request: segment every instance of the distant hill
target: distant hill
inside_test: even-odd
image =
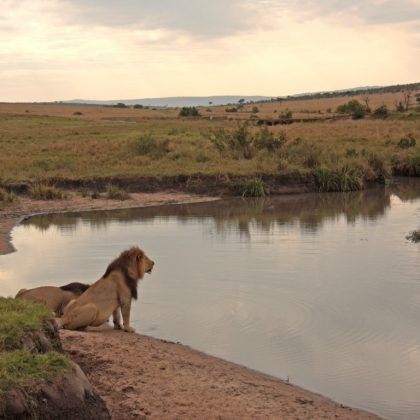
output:
[[[77,99],[65,101],[61,101],[58,103],[72,104],[109,105],[114,105],[122,103],[128,106],[139,105],[154,107],[164,107],[173,108],[187,106],[200,106],[236,104],[241,98],[248,102],[266,102],[280,100],[289,100],[316,99],[343,96],[352,96],[361,94],[384,93],[393,93],[405,90],[420,90],[420,83],[412,83],[406,84],[386,86],[369,86],[344,89],[329,91],[324,91],[308,93],[303,93],[285,96],[243,96],[230,95],[226,96],[200,96],[178,97],[148,98],[134,99],[102,100],[93,100]]]
[[[257,102],[271,100],[273,97],[261,96],[205,96],[201,97],[197,96],[198,97],[175,97],[153,98],[131,99],[107,100],[108,101],[78,99],[66,101],[62,101],[69,104],[73,103],[99,105],[115,105],[118,103],[123,103],[126,105],[131,106],[137,104],[145,106],[160,107],[172,107],[195,106],[224,105],[234,103],[238,103],[239,99],[243,99],[247,102]]]

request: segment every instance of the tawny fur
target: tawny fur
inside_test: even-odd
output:
[[[155,263],[148,258],[142,250],[137,247],[133,247],[128,250],[122,252],[118,258],[111,262],[102,278],[95,283],[85,292],[81,296],[74,300],[66,307],[61,323],[62,328],[73,330],[86,328],[90,326],[95,327],[99,326],[106,322],[111,315],[113,315],[114,328],[119,329],[123,329],[128,332],[134,332],[134,330],[130,325],[130,318],[131,302],[133,298],[137,298],[137,288],[139,280],[141,280],[146,272],[150,273]],[[121,324],[121,319],[120,310],[123,318],[123,324]]]
[[[17,294],[15,298],[34,301],[45,305],[50,308],[53,313],[58,317],[62,316],[64,309],[70,301],[75,299],[88,289],[89,285],[78,283],[72,283],[61,287],[49,286],[44,286],[31,289],[21,289]]]

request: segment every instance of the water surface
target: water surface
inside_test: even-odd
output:
[[[1,295],[13,295],[21,288],[48,284],[61,285],[72,281],[93,282],[103,274],[108,263],[121,251],[134,244],[139,244],[156,262],[155,271],[141,283],[139,300],[133,307],[132,320],[138,332],[184,343],[201,350],[293,382],[349,405],[364,408],[390,418],[420,419],[420,246],[406,241],[405,234],[420,226],[420,183],[412,181],[390,187],[349,194],[316,194],[253,200],[234,199],[208,203],[138,209],[35,216],[13,230],[13,242],[18,252],[0,258]]]

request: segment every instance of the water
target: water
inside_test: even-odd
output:
[[[420,419],[420,246],[404,239],[409,231],[420,227],[420,181],[402,182],[396,186],[348,194],[320,194],[253,200],[234,199],[211,203],[126,210],[62,214],[33,217],[13,230],[13,242],[18,252],[0,258],[1,295],[13,295],[21,288],[48,284],[61,285],[72,281],[93,282],[103,274],[108,263],[121,251],[134,244],[140,245],[156,262],[155,271],[140,284],[140,299],[133,307],[132,320],[138,332],[183,343],[206,352],[282,378],[352,406],[364,408],[389,418]]]

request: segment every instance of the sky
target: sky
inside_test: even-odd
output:
[[[90,99],[129,99],[150,97],[228,95],[261,95],[272,96],[364,86],[420,82],[420,0],[301,0],[117,0],[0,0],[0,101],[47,101],[79,98]]]

